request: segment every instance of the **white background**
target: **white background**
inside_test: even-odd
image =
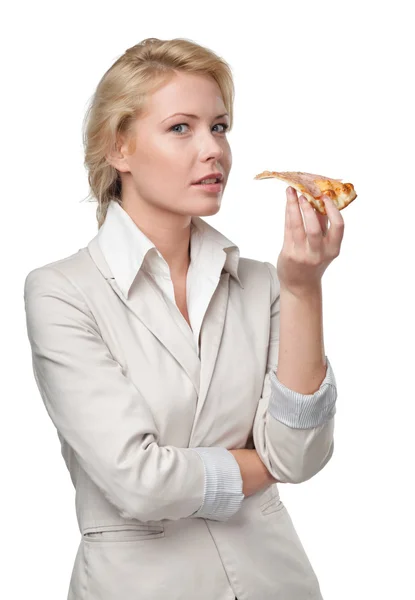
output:
[[[341,253],[323,276],[325,350],[334,368],[338,389],[334,456],[317,476],[299,486],[280,485],[280,492],[318,576],[325,600],[413,598],[414,528],[414,266],[414,35],[409,2],[249,2],[245,7],[229,2],[101,2],[80,3],[22,2],[2,11],[2,87],[1,302],[2,416],[1,420],[2,538],[2,598],[64,599],[80,535],[75,517],[74,490],[62,458],[56,432],[43,405],[32,374],[23,303],[23,282],[29,270],[77,252],[96,234],[95,204],[81,201],[88,192],[80,128],[87,103],[104,71],[129,47],[148,37],[169,38],[184,37],[210,48],[227,60],[233,71],[236,90],[234,130],[229,134],[234,162],[219,214],[205,219],[239,245],[242,256],[276,263],[283,239],[286,184],[276,179],[254,180],[254,175],[264,170],[314,172],[353,183],[359,197],[342,212],[346,224]]]

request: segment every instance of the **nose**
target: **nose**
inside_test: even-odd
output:
[[[213,134],[207,134],[206,136],[202,136],[200,146],[200,150],[201,158],[205,159],[208,157],[213,157],[217,159],[221,158],[224,152],[223,143],[223,138],[219,139]]]

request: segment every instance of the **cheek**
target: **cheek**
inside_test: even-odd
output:
[[[226,139],[226,142],[223,147],[223,154],[222,161],[226,168],[229,169],[232,165],[232,153],[231,148],[228,141]]]
[[[134,179],[138,182],[143,182],[152,183],[157,186],[161,185],[165,181],[171,180],[172,176],[177,171],[178,163],[176,154],[169,144],[162,145],[153,143],[146,146],[144,151],[137,153],[134,158],[132,166],[134,170]]]
[[[146,160],[147,166],[153,176],[159,179],[159,185],[166,181],[179,181],[183,178],[183,174],[187,174],[191,163],[191,153],[190,148],[185,148],[185,145],[180,145],[169,140],[165,140],[165,144],[159,144],[148,151]]]

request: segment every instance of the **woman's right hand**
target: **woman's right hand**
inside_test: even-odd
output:
[[[254,494],[266,487],[278,481],[269,472],[255,449],[245,449],[240,449],[230,450],[238,463],[243,481],[243,493],[246,497]]]

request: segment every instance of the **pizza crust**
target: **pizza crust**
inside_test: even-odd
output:
[[[342,183],[341,179],[330,178],[320,175],[301,172],[286,172],[264,171],[254,177],[254,179],[277,178],[284,181],[297,190],[300,194],[304,195],[311,205],[321,214],[327,215],[322,196],[325,195],[329,196],[340,211],[351,203],[357,196],[352,183]]]

